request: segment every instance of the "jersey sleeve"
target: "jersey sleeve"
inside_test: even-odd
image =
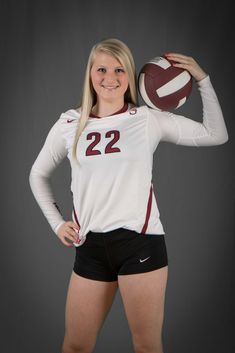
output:
[[[150,140],[154,149],[160,140],[186,146],[210,146],[224,144],[228,139],[228,135],[222,111],[216,94],[208,75],[207,77],[197,83],[200,95],[201,95],[203,109],[202,116],[202,123],[193,120],[186,117],[169,112],[162,112],[149,108],[148,110],[149,114],[148,118],[148,132]]]
[[[57,231],[61,224],[65,222],[57,204],[51,188],[50,181],[50,177],[55,169],[62,161],[66,157],[67,153],[66,144],[64,138],[62,137],[60,125],[61,125],[61,119],[58,119],[52,127],[49,132],[46,138],[43,146],[32,166],[29,175],[29,181],[32,192],[39,206],[54,232],[57,234]]]

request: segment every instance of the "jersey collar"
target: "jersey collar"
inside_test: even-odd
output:
[[[125,103],[121,109],[114,113],[109,116],[111,116],[126,112],[128,109],[128,104],[126,101]],[[91,118],[95,118],[102,119],[102,118],[96,115],[91,112],[89,117]]]

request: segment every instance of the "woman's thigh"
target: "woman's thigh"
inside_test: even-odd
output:
[[[72,273],[68,289],[65,314],[65,335],[63,347],[65,347],[63,351],[68,351],[67,346],[78,350],[84,348],[84,352],[88,352],[92,350],[96,342],[97,335],[102,326],[106,316],[112,304],[118,286],[117,281],[108,282],[93,280],[80,276],[72,272]]]
[[[159,269],[147,272],[128,275],[119,275],[118,278],[119,289],[123,302],[127,318],[132,335],[133,342],[136,352],[140,351],[153,352],[162,352],[162,328],[164,316],[164,308],[166,284],[167,284],[168,266],[165,266]]]

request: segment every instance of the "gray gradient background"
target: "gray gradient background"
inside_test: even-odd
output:
[[[164,353],[233,353],[235,349],[233,336],[234,330],[234,118],[234,85],[232,79],[234,67],[232,54],[234,18],[230,2],[198,1],[143,1],[139,4],[125,1],[6,1],[0,0],[1,20],[1,193],[1,353],[59,353],[64,331],[64,308],[68,283],[74,259],[74,249],[68,249],[57,240],[32,195],[28,181],[29,170],[40,150],[50,128],[62,112],[77,106],[80,96],[86,62],[91,46],[104,37],[117,37],[126,42],[133,53],[138,71],[145,61],[166,51],[175,51],[193,56],[210,75],[223,109],[230,140],[221,146],[195,148],[161,143],[155,153],[153,175],[156,194],[163,224],[165,229],[169,260],[169,276],[166,297],[164,329]],[[130,333],[120,295],[118,290],[111,310],[105,322],[97,342],[94,353],[106,353],[133,352]],[[71,219],[70,176],[69,163],[67,159],[58,168],[51,179],[54,192],[66,219]],[[201,121],[201,101],[195,85],[188,102],[177,111],[195,120]]]

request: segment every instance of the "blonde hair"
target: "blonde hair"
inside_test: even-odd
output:
[[[122,64],[128,75],[129,83],[128,89],[125,93],[124,98],[125,102],[133,103],[136,106],[138,103],[137,89],[136,82],[137,82],[134,59],[130,50],[121,40],[113,38],[103,40],[92,47],[88,60],[87,67],[86,67],[81,104],[79,108],[81,113],[77,130],[74,139],[72,149],[72,157],[78,164],[78,160],[76,155],[77,149],[77,144],[80,137],[85,127],[93,106],[96,102],[96,92],[94,91],[90,77],[90,72],[95,59],[96,53],[103,52],[113,56]]]

